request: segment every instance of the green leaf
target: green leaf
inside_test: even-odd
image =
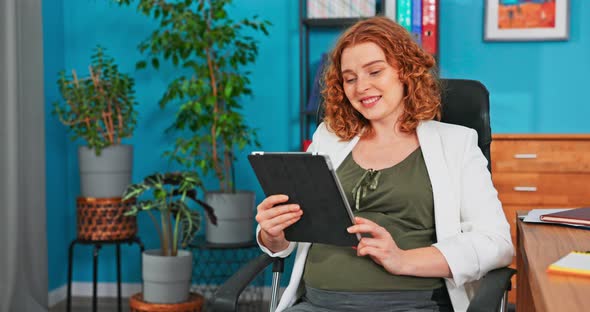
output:
[[[174,119],[166,132],[175,146],[163,154],[169,161],[192,170],[197,170],[196,177],[200,183],[200,178],[211,172],[231,172],[230,166],[235,159],[232,149],[243,148],[255,140],[255,131],[249,128],[243,115],[240,101],[243,96],[252,94],[247,66],[256,60],[258,52],[257,33],[268,35],[268,26],[270,22],[251,17],[234,21],[228,13],[231,0],[214,0],[210,1],[196,0],[164,1],[138,0],[138,9],[151,13],[151,18],[158,24],[158,28],[138,46],[144,57],[143,66],[136,65],[137,69],[146,67],[150,62],[154,69],[159,69],[161,58],[177,67],[182,67],[181,71],[171,73],[175,76],[159,101],[160,106],[176,110]],[[162,197],[165,191],[162,184],[154,180],[149,185],[154,197]],[[213,159],[212,144],[217,144],[218,159]],[[221,158],[227,150],[231,155],[228,164]],[[218,180],[231,179],[231,175],[218,175]],[[213,121],[217,121],[215,133],[211,134]],[[213,168],[213,162],[219,163],[221,168]],[[63,91],[74,92],[71,85]],[[190,229],[190,223],[186,223],[182,228]],[[232,184],[222,181],[222,186]]]
[[[158,58],[152,58],[151,62],[153,67],[156,69],[159,69],[159,62]]]
[[[144,191],[148,189],[147,185],[141,184],[133,184],[129,186],[128,186],[125,191],[123,197],[124,201],[140,196]]]
[[[136,63],[136,69],[142,69],[146,68],[147,63],[144,61],[140,61]]]
[[[231,81],[228,81],[228,82],[225,87],[224,94],[226,98],[229,98],[232,94],[233,87]]]

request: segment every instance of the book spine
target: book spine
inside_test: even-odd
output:
[[[438,15],[438,0],[423,0],[422,5],[423,16],[422,23],[422,46],[429,54],[436,55],[438,52],[438,23],[437,19]]]
[[[422,14],[423,16],[422,7],[422,1],[424,0],[413,0],[412,5],[412,21],[411,32],[414,39],[418,44],[422,44]]]
[[[405,28],[410,32],[411,32],[411,27],[412,11],[411,6],[412,8],[412,0],[398,0],[397,3],[397,21],[401,26]]]
[[[396,15],[397,7],[396,0],[381,0],[384,1],[384,15],[394,21],[397,21],[397,13]]]
[[[367,17],[374,16],[376,12],[376,4],[375,0],[353,0],[350,2],[351,10],[352,14],[351,17]]]
[[[316,1],[314,0],[307,0],[307,4],[306,15],[307,18],[313,18],[317,17],[319,13],[318,10],[318,6]]]
[[[340,18],[343,17],[350,17],[351,15],[350,8],[351,8],[349,0],[335,0],[337,1],[332,0],[328,2],[332,5],[333,11],[333,13],[329,16],[332,17]]]

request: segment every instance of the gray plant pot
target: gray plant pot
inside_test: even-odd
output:
[[[125,189],[131,182],[133,151],[133,147],[129,145],[114,145],[103,149],[100,156],[96,156],[94,150],[84,146],[80,146],[78,150],[81,191],[81,197],[108,198],[121,197]]]
[[[176,303],[188,301],[192,274],[192,262],[193,256],[190,251],[183,250],[179,250],[177,257],[161,256],[161,250],[148,250],[143,252],[142,258],[143,296],[144,301],[152,303]]]
[[[211,243],[222,244],[232,244],[248,242],[254,240],[253,222],[254,218],[255,193],[248,191],[241,191],[234,193],[212,192],[206,192],[205,199],[208,204],[213,207],[218,222],[217,226],[213,225],[207,218],[206,233],[206,240]]]

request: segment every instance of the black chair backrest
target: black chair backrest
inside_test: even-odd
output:
[[[476,130],[478,135],[478,145],[488,161],[488,168],[491,172],[491,164],[490,147],[492,140],[491,133],[489,109],[489,92],[481,82],[473,80],[453,79],[441,79],[442,85],[442,116],[441,121],[443,122],[465,126]]]
[[[441,79],[442,89],[442,122],[465,126],[476,130],[478,134],[478,144],[484,155],[488,161],[488,168],[491,172],[490,146],[492,140],[491,133],[489,109],[489,92],[481,82],[473,80],[457,79]],[[323,119],[324,111],[323,104],[318,107],[316,120],[320,121]]]

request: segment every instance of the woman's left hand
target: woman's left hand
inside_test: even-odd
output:
[[[405,251],[399,248],[390,234],[386,229],[367,219],[359,217],[355,217],[356,224],[348,228],[347,231],[354,234],[358,233],[361,234],[368,233],[373,237],[363,237],[357,247],[357,256],[370,256],[373,261],[380,265],[392,274],[399,274],[402,272],[403,256]]]

